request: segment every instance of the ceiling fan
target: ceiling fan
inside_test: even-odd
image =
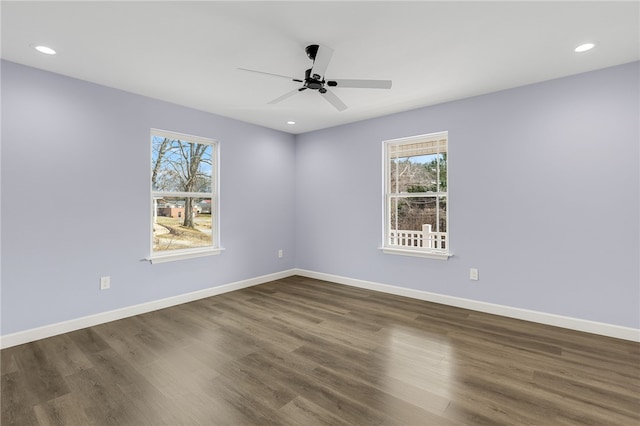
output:
[[[297,79],[293,77],[243,68],[237,68],[241,70],[264,74],[288,79],[295,82],[302,83],[302,86],[272,100],[268,104],[276,104],[298,93],[308,89],[315,90],[334,107],[339,111],[344,111],[348,106],[337,96],[326,87],[351,88],[361,88],[390,89],[392,84],[391,80],[342,79],[325,79],[325,73],[334,51],[328,47],[316,44],[306,46],[305,51],[307,55],[313,62],[312,67],[306,70],[304,79]]]

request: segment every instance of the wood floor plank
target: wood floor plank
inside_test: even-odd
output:
[[[538,370],[542,370],[589,383],[597,383],[601,386],[607,387],[612,391],[623,389],[638,394],[640,382],[640,378],[634,375],[627,375],[625,371],[620,371],[619,366],[611,362],[599,362],[593,363],[577,362],[575,356],[567,357],[567,350],[563,350],[563,355],[552,355],[527,351],[515,350],[511,347],[495,343],[487,344],[487,340],[468,333],[452,333],[451,336],[464,358],[459,363],[470,362],[477,367],[479,363],[485,371],[492,372],[496,369],[509,369],[514,378],[519,378],[516,369],[526,369],[529,375]],[[629,369],[625,365],[624,370]]]
[[[93,366],[82,350],[78,348],[72,339],[67,334],[41,340],[38,343],[43,351],[49,358],[51,362],[62,376],[66,376],[82,370],[87,369]]]
[[[0,354],[1,378],[1,424],[26,426],[57,425],[309,425],[566,425],[640,425],[640,344],[522,321],[308,278],[295,276],[2,350]]]
[[[382,329],[382,325],[373,323],[365,322],[350,318],[345,315],[349,313],[349,310],[343,309],[336,309],[332,306],[326,306],[324,307],[320,304],[306,299],[302,297],[295,297],[279,292],[270,297],[269,301],[279,306],[276,312],[280,312],[281,306],[287,306],[292,309],[309,312],[312,315],[317,316],[325,321],[330,321],[344,324],[352,330],[361,330],[367,333],[376,332]]]
[[[145,415],[136,408],[136,403],[130,400],[122,393],[117,385],[108,381],[108,377],[103,378],[95,369],[87,369],[66,377],[66,381],[73,392],[73,396],[77,399],[78,408],[83,410],[85,415],[89,420],[89,424],[98,425],[109,425],[144,424]]]
[[[313,377],[317,379],[332,389],[336,389],[342,394],[348,396],[357,395],[357,401],[364,404],[369,407],[374,407],[383,413],[386,418],[385,423],[392,422],[398,424],[404,424],[408,425],[417,424],[434,424],[437,422],[444,425],[446,422],[441,415],[443,413],[429,411],[427,406],[421,405],[419,406],[405,400],[400,399],[391,394],[381,390],[378,387],[359,379],[356,375],[350,374],[336,373],[331,368],[315,367]]]
[[[73,340],[77,347],[85,352],[97,352],[109,348],[109,345],[96,333],[96,329],[102,326],[95,327],[91,327],[71,332],[66,334],[71,340]]]
[[[19,347],[12,347],[3,350],[0,354],[0,370],[1,374],[6,374],[18,371],[18,367],[15,361],[14,353],[20,350]]]
[[[290,424],[298,425],[309,424],[321,426],[349,426],[351,424],[343,420],[329,411],[324,409],[316,404],[300,396],[298,396],[283,407],[280,411]]]
[[[273,318],[261,312],[255,312],[252,314],[248,312],[251,308],[244,304],[239,306],[240,310],[232,310],[230,307],[230,312],[233,312],[237,315],[229,315],[216,318],[216,323],[224,326],[228,328],[231,327],[237,330],[247,333],[260,339],[261,336],[269,336],[269,343],[275,344],[288,350],[292,350],[300,346],[301,342],[295,337],[287,333],[275,331],[272,325]]]
[[[34,413],[37,419],[38,424],[44,426],[80,426],[87,425],[91,423],[90,419],[86,415],[83,409],[78,407],[82,402],[77,399],[76,395],[70,393],[57,398],[34,406]]]
[[[255,376],[267,378],[263,376],[263,372],[267,372],[268,377],[281,385],[289,388],[296,393],[320,406],[324,409],[337,415],[351,424],[369,424],[374,425],[383,424],[386,418],[373,407],[369,407],[358,402],[356,398],[351,398],[333,390],[318,380],[314,380],[313,375],[309,373],[309,368],[315,368],[315,365],[309,365],[305,368],[299,368],[299,363],[287,362],[294,356],[286,354],[279,358],[271,354],[255,353],[247,356],[244,360],[246,366]]]
[[[32,409],[34,403],[30,395],[29,385],[26,383],[25,378],[19,371],[15,371],[1,375],[0,404],[0,415],[1,413],[0,424],[5,426],[10,425],[37,425],[38,421]]]
[[[277,303],[272,303],[271,301],[256,297],[253,297],[245,301],[248,303],[259,306],[272,316],[275,314],[281,317],[290,318],[311,324],[317,324],[325,320],[320,316],[316,316],[309,314],[309,309],[297,310],[289,304]]]
[[[43,350],[41,342],[33,342],[28,344],[20,346],[14,355],[22,379],[31,403],[33,405],[50,400],[69,393],[68,387],[55,362],[55,358]]]
[[[219,369],[220,373],[230,383],[243,384],[235,390],[245,398],[250,400],[254,399],[258,400],[262,405],[267,407],[272,411],[278,410],[293,400],[297,395],[286,386],[282,386],[280,383],[270,380],[265,380],[257,377],[245,363],[246,356],[231,363],[229,363]]]
[[[635,419],[640,425],[640,395],[634,395],[625,391],[615,391],[592,385],[583,381],[573,380],[543,371],[537,371],[534,375],[533,381],[538,387],[550,390],[557,394],[587,403],[595,408],[601,409],[624,416]]]
[[[473,402],[472,406],[477,412],[489,414],[492,419],[519,425],[552,424],[556,414],[555,407],[539,397],[542,395],[533,384],[525,382],[513,382],[503,376],[469,373],[463,373],[458,375],[452,394],[452,401],[460,401],[464,403]],[[506,411],[505,407],[510,407]]]

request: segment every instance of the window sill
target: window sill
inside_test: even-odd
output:
[[[405,249],[386,247],[379,248],[386,254],[400,255],[418,257],[435,259],[442,260],[448,260],[449,257],[453,256],[453,254],[449,252],[444,253],[442,252],[437,252],[415,249]]]
[[[224,248],[208,248],[206,249],[175,252],[168,254],[157,254],[146,258],[151,264],[162,263],[180,260],[196,258],[208,256],[217,255],[224,251]]]

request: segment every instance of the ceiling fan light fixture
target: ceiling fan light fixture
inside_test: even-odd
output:
[[[574,49],[574,52],[579,53],[585,52],[590,50],[594,48],[596,44],[592,43],[585,43],[578,46]]]

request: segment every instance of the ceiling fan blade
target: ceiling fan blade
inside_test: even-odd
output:
[[[332,92],[327,90],[325,93],[321,93],[321,95],[339,111],[343,111],[347,109],[347,106]]]
[[[242,68],[237,68],[238,70],[256,73],[284,78],[297,82],[302,82],[302,80],[292,77],[278,74],[260,71],[250,69]]]
[[[321,80],[323,77],[334,52],[331,48],[321,45],[319,45],[311,71],[311,76],[316,79]]]
[[[367,88],[386,89],[390,89],[392,85],[392,80],[375,80],[353,79],[339,79],[327,81],[327,85],[331,87],[350,88]]]
[[[268,102],[268,104],[275,104],[280,102],[296,94],[301,91],[306,89],[307,88],[303,88],[299,89],[297,88],[293,90],[288,92],[281,96],[272,100],[273,101]]]

